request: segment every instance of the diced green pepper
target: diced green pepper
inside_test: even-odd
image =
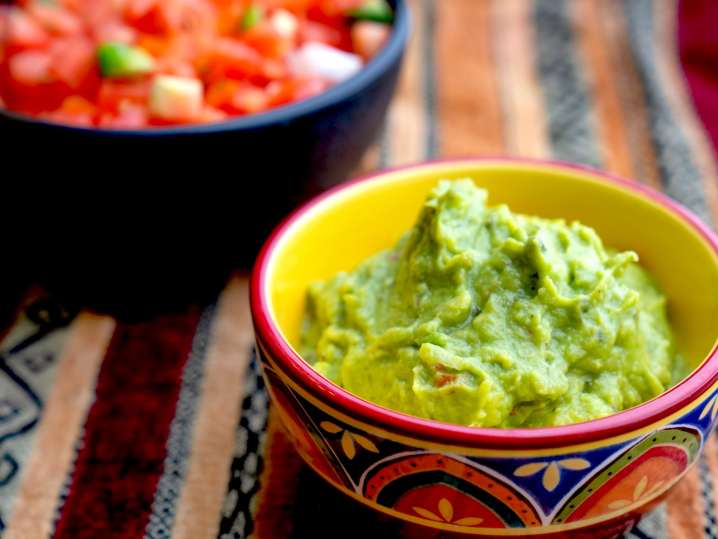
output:
[[[97,54],[101,72],[103,77],[108,78],[129,78],[147,74],[152,72],[155,68],[155,62],[152,56],[142,48],[132,46],[118,42],[108,42],[100,45],[97,50]]]
[[[261,7],[255,4],[253,4],[248,7],[244,13],[242,20],[241,26],[243,31],[249,30],[258,24],[263,19],[264,13]]]
[[[390,24],[393,22],[394,14],[390,5],[384,0],[367,0],[364,4],[357,8],[353,9],[348,12],[348,16],[354,19],[359,20],[371,21],[381,23]]]

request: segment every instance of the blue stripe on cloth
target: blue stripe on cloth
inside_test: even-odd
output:
[[[576,53],[576,47],[567,0],[537,0],[534,5],[533,18],[535,30],[537,73],[543,92],[548,128],[553,155],[558,159],[596,166],[600,166],[601,162],[593,116],[590,96],[585,78],[580,68]]]
[[[159,480],[155,494],[149,521],[145,531],[145,539],[165,539],[171,537],[176,508],[185,479],[187,463],[191,452],[192,436],[194,423],[201,392],[207,348],[210,338],[212,322],[215,314],[215,304],[206,308],[202,314],[196,330],[188,360],[183,371],[180,391],[174,418],[171,425],[167,443],[167,451],[162,475]]]
[[[29,456],[35,440],[36,427],[42,416],[44,402],[54,386],[59,358],[69,332],[68,326],[74,316],[50,298],[42,297],[31,300],[2,341],[0,380],[0,530],[4,527],[4,523],[12,513],[12,509],[25,462]]]
[[[634,537],[638,539],[654,539],[649,535],[644,532],[638,527],[636,528],[630,532],[629,537],[633,536]]]
[[[711,223],[709,212],[699,170],[689,144],[681,126],[676,120],[666,94],[667,89],[663,88],[657,64],[657,57],[660,53],[656,39],[654,10],[660,6],[652,0],[624,0],[623,4],[626,17],[630,43],[648,107],[648,114],[652,138],[655,148],[664,191],[669,195],[692,210],[706,223]]]
[[[716,514],[714,504],[714,484],[710,469],[705,455],[702,455],[699,461],[701,492],[704,503],[704,530],[706,539],[718,539],[718,525],[716,521]]]
[[[667,515],[665,505],[661,505],[643,518],[637,528],[632,531],[633,536],[642,539],[668,539],[667,530]],[[630,533],[627,537],[632,537]]]
[[[259,480],[263,465],[262,457],[265,444],[269,401],[259,369],[255,352],[248,370],[240,420],[236,433],[235,453],[232,461],[229,483],[220,523],[219,539],[244,539],[250,535],[253,527],[252,516],[253,500],[260,487]]]

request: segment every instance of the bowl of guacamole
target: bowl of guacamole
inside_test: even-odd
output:
[[[507,205],[489,206],[489,192],[475,185],[471,179],[443,180],[429,193],[412,228],[393,246],[363,261],[355,268],[309,285],[300,353],[321,375],[368,401],[415,416],[469,426],[506,428],[552,426],[596,419],[635,406],[662,393],[687,373],[687,365],[676,349],[667,314],[667,298],[633,251],[615,251],[605,246],[595,230],[579,222],[515,214]]]
[[[532,535],[522,528],[535,528],[546,538],[576,531],[595,537],[616,537],[665,496],[695,462],[718,419],[718,240],[709,228],[679,204],[636,183],[568,164],[504,159],[473,159],[417,165],[343,185],[301,207],[277,229],[260,254],[252,278],[251,301],[258,355],[277,417],[302,458],[332,485],[366,505],[414,526],[475,535]],[[625,492],[646,494],[624,502]]]

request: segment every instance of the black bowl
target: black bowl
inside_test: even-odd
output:
[[[88,129],[56,124],[0,110],[0,140],[5,176],[16,180],[4,184],[12,189],[6,193],[2,225],[11,229],[15,245],[13,261],[54,289],[79,301],[104,309],[183,303],[198,291],[213,291],[232,267],[250,265],[258,247],[276,222],[304,199],[347,178],[380,131],[396,85],[410,29],[409,15],[405,0],[393,0],[397,16],[389,43],[359,74],[313,98],[264,113],[211,124],[137,130]]]

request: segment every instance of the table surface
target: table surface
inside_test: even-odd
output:
[[[5,336],[0,357],[0,520],[3,539],[170,537],[180,539],[320,537],[335,531],[343,537],[402,536],[402,529],[339,496],[304,468],[268,410],[266,394],[253,362],[251,323],[247,303],[247,277],[237,274],[213,304],[162,315],[142,323],[122,323],[109,316],[83,312],[73,316],[38,289],[28,292],[14,326]],[[415,28],[398,92],[382,137],[364,159],[364,171],[446,156],[503,154],[567,160],[597,166],[665,191],[713,226],[718,222],[718,178],[710,134],[700,121],[711,116],[710,104],[693,103],[697,81],[705,81],[697,71],[686,80],[682,69],[691,66],[689,49],[678,57],[678,23],[701,26],[682,3],[679,18],[676,0],[410,0]],[[718,451],[711,439],[705,454],[667,502],[643,522],[630,536],[679,539],[716,536]]]

